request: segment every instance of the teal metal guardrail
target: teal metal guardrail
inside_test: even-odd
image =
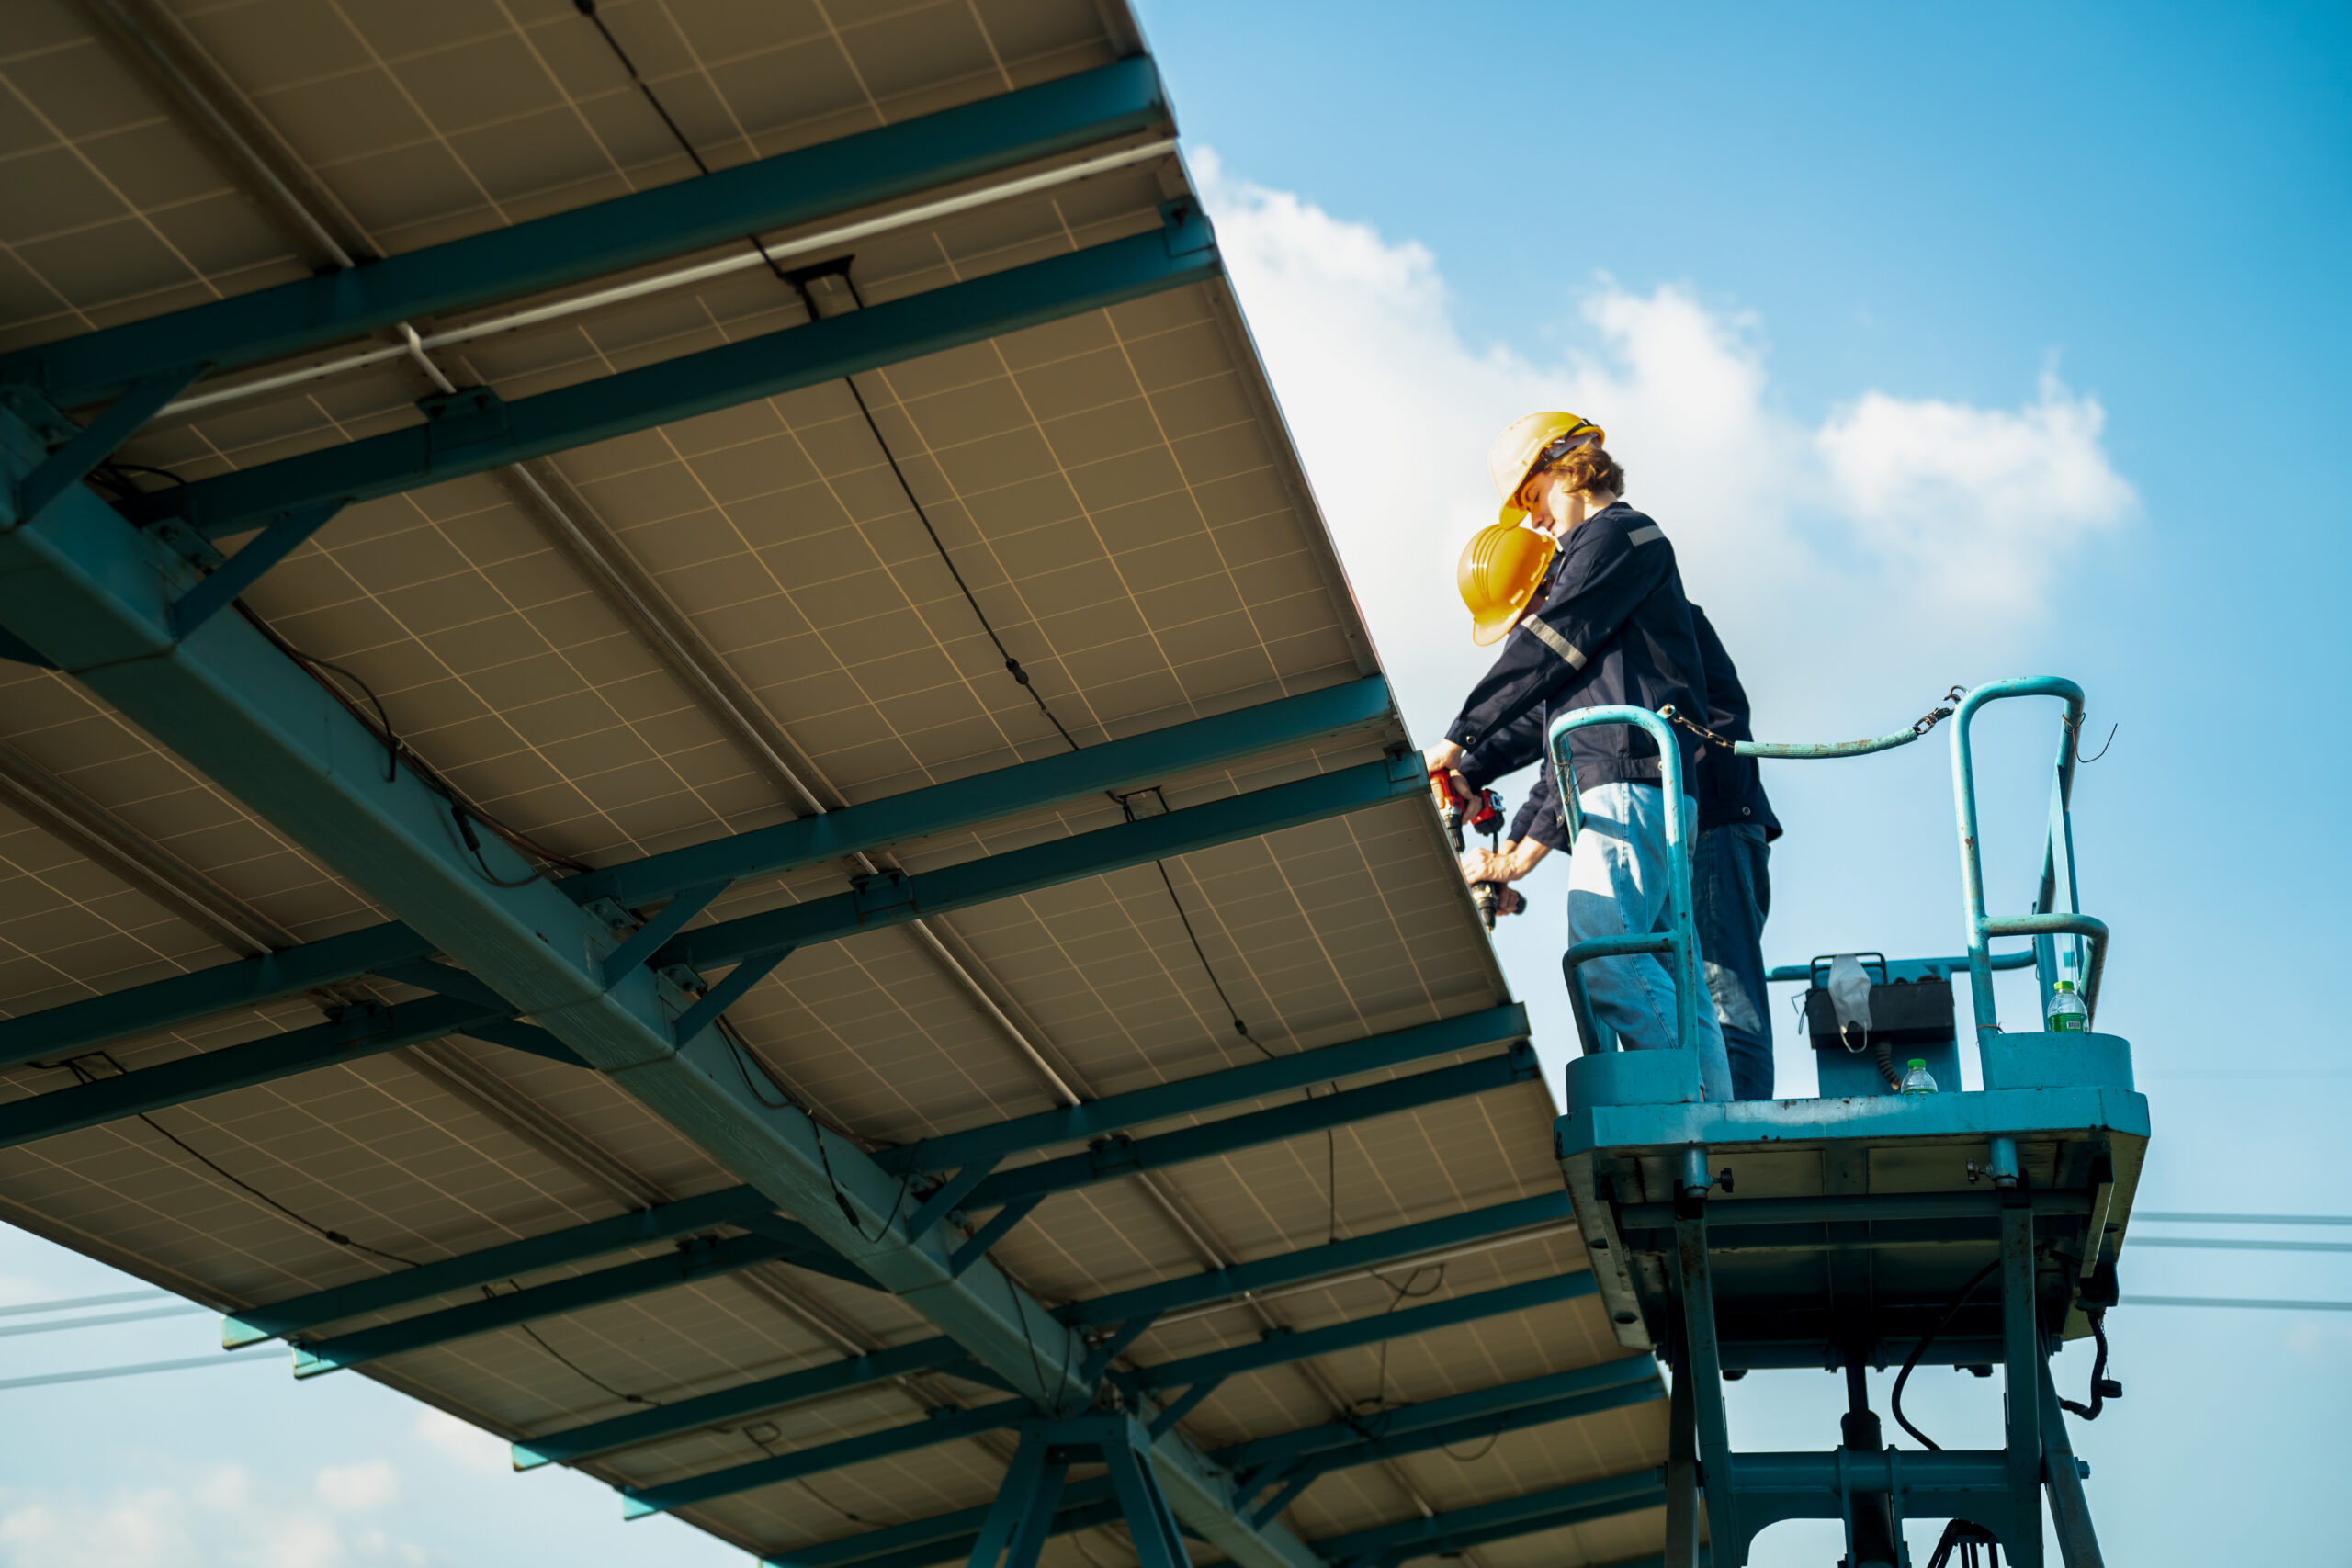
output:
[[[2071,795],[2085,707],[2081,687],[2059,676],[2007,679],[1979,686],[1902,731],[1872,739],[1826,743],[1734,742],[1734,754],[1772,760],[1815,761],[1863,756],[1907,746],[1922,738],[1947,714],[1951,717],[1955,809],[1961,851],[1966,956],[1906,962],[1905,967],[1968,968],[1979,1049],[2000,1030],[1992,977],[1995,972],[2033,966],[2045,1000],[2060,979],[2080,976],[2085,1006],[2094,1020],[2111,938],[2105,923],[2080,911],[2071,824]],[[2058,696],[2064,704],[2039,888],[2031,910],[2019,916],[1989,914],[1984,887],[1971,725],[1978,711],[1993,702],[2032,696]],[[1678,811],[1667,814],[1670,927],[1665,931],[1591,939],[1570,945],[1562,961],[1584,1053],[1590,1055],[1604,1047],[1579,971],[1595,959],[1645,953],[1666,953],[1677,997],[1677,1042],[1681,1049],[1695,1049],[1698,988],[1691,920],[1690,858]],[[1566,715],[1553,722],[1546,739],[1572,838],[1583,827],[1566,737],[1578,728],[1608,724],[1627,724],[1645,729],[1659,747],[1663,789],[1679,798],[1681,755],[1670,725],[1681,721],[1670,705],[1656,713],[1628,706],[1594,707]],[[1995,956],[1990,943],[2001,937],[2030,937],[2031,951]],[[1768,972],[1772,982],[1810,978],[1811,965],[1781,965]]]

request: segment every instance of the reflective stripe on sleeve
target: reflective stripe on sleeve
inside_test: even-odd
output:
[[[1663,536],[1662,529],[1652,524],[1634,530],[1626,536],[1628,545],[1636,547],[1661,540]]]
[[[1554,628],[1532,614],[1521,622],[1521,626],[1532,634],[1574,671],[1580,671],[1587,662],[1586,655],[1565,638]]]

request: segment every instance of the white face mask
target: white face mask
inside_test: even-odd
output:
[[[1872,981],[1856,954],[1838,954],[1831,960],[1826,987],[1842,1034],[1849,1028],[1865,1036],[1871,1027],[1870,994]]]

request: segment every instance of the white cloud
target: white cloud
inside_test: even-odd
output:
[[[346,1536],[334,1516],[290,1504],[236,1463],[194,1468],[160,1456],[142,1456],[140,1470],[161,1482],[102,1495],[49,1490],[37,1496],[0,1495],[0,1560],[13,1568],[360,1568],[382,1562],[421,1562],[418,1549],[374,1529]],[[352,1478],[378,1467],[362,1464],[321,1473],[322,1496],[331,1474]],[[388,1466],[382,1481],[346,1480],[343,1485],[383,1485],[390,1479]],[[354,1506],[329,1497],[331,1507]]]
[[[400,1490],[398,1474],[389,1461],[378,1460],[348,1465],[324,1468],[317,1474],[313,1488],[320,1500],[330,1507],[343,1511],[360,1511],[385,1506],[396,1499]]]
[[[1564,407],[1601,423],[1630,476],[1629,498],[1658,517],[1675,539],[1686,582],[1737,653],[1765,729],[1812,739],[1815,727],[1905,721],[1948,683],[2007,674],[2043,617],[2053,567],[2086,536],[2128,519],[2135,499],[2099,446],[2104,411],[2045,374],[2033,402],[1997,410],[1863,389],[1815,425],[1788,412],[1773,388],[1758,321],[1669,286],[1637,294],[1601,277],[1510,346],[1474,346],[1455,328],[1448,288],[1430,252],[1229,175],[1205,151],[1194,162],[1228,267],[1385,660],[1420,737],[1433,737],[1487,658],[1471,646],[1453,586],[1453,563],[1467,536],[1495,517],[1483,457],[1495,431],[1529,408]]]
[[[512,1448],[494,1435],[436,1409],[420,1408],[411,1429],[416,1440],[469,1468],[502,1473],[512,1472]]]
[[[2045,546],[2063,546],[2079,530],[2113,524],[2129,513],[2133,491],[2107,464],[2098,444],[2105,412],[2094,399],[2074,397],[2051,373],[2043,374],[2039,402],[2017,411],[1989,411],[1941,401],[1907,401],[1872,391],[1837,412],[1815,435],[1833,493],[1860,538],[1892,565],[1916,568],[1935,564],[1960,595],[1993,608],[2038,607],[2044,573],[2035,570]],[[1953,540],[1974,541],[1966,553],[1951,549]]]

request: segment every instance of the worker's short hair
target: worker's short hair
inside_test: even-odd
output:
[[[1566,478],[1574,491],[1582,493],[1603,491],[1622,496],[1625,493],[1626,478],[1623,468],[1600,443],[1593,442],[1578,446],[1555,462],[1538,468],[1522,485],[1519,499],[1522,502],[1531,499],[1531,488],[1555,476]]]

